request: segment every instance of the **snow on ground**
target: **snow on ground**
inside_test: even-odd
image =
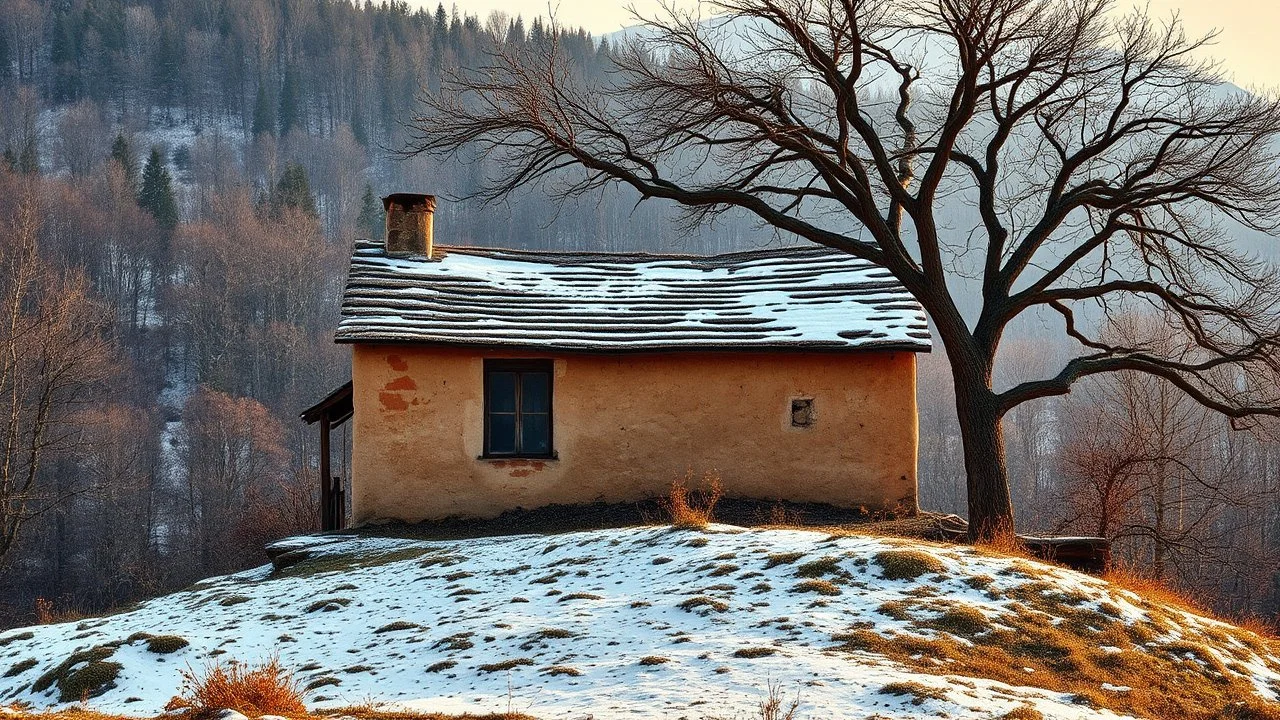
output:
[[[1011,600],[998,590],[1014,590],[1029,579],[1017,569],[1033,565],[1062,592],[1079,594],[1083,606],[1103,606],[1127,623],[1144,619],[1139,600],[1089,576],[965,549],[867,537],[832,537],[820,532],[712,527],[706,533],[658,527],[446,541],[424,541],[348,536],[308,536],[287,541],[309,559],[276,572],[269,566],[211,580],[107,618],[0,633],[0,702],[56,706],[57,686],[35,692],[36,679],[80,651],[115,643],[108,660],[122,665],[114,686],[90,702],[95,709],[138,715],[158,713],[181,684],[180,672],[218,658],[254,662],[275,655],[312,688],[307,698],[319,708],[378,701],[428,711],[481,713],[514,710],[544,718],[581,717],[725,718],[754,715],[769,682],[801,700],[801,717],[882,718],[992,718],[1029,704],[1049,718],[1111,718],[1117,715],[1074,703],[1066,694],[979,679],[921,673],[872,653],[838,649],[832,637],[853,627],[919,633],[919,624],[885,615],[885,608],[929,594],[997,616]],[[892,580],[882,558],[907,546],[933,557],[934,569],[923,575]],[[1270,659],[1257,658],[1248,670],[1267,699],[1280,677]],[[168,653],[151,651],[138,633],[177,636],[190,644]],[[835,578],[839,585],[804,584],[816,578]],[[1099,692],[1125,692],[1129,688],[1113,684]],[[1188,622],[1214,623],[1188,614]]]

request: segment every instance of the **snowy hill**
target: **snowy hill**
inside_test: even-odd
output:
[[[271,566],[208,581],[117,615],[82,622],[12,630],[0,635],[0,702],[53,707],[87,694],[94,709],[137,715],[157,714],[180,685],[180,671],[217,658],[256,662],[275,654],[310,687],[309,702],[318,709],[374,701],[439,712],[520,711],[539,717],[739,717],[754,713],[770,682],[801,701],[798,717],[1106,718],[1129,715],[1168,717],[1162,706],[1185,710],[1183,717],[1211,717],[1240,702],[1268,714],[1280,688],[1280,662],[1269,642],[1239,628],[1148,601],[1089,576],[1017,558],[895,539],[715,526],[704,532],[655,527],[444,541],[313,535],[287,541],[292,564],[275,571]]]

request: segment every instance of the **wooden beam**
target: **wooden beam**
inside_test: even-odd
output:
[[[332,516],[331,487],[332,483],[330,442],[331,426],[329,415],[325,412],[320,419],[320,475],[321,489],[320,496],[321,518],[321,530],[330,530],[337,529],[335,520]]]

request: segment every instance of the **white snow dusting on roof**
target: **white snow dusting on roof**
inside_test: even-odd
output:
[[[437,248],[437,258],[387,255],[381,243],[363,243],[353,253],[336,340],[340,342],[401,342],[464,345],[496,345],[607,352],[659,350],[796,349],[929,351],[930,334],[923,308],[886,269],[850,255],[821,247],[788,248],[711,256],[540,252],[461,247]]]

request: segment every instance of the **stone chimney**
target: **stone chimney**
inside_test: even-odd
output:
[[[386,252],[391,254],[432,256],[433,244],[433,216],[436,205],[435,196],[415,193],[396,193],[382,198],[386,216],[386,236],[385,240]]]

